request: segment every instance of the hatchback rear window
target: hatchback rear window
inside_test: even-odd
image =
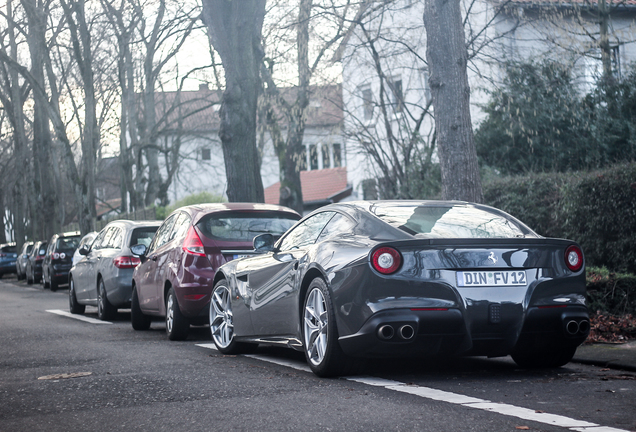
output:
[[[512,238],[530,236],[537,236],[531,230],[502,213],[486,211],[475,207],[462,205],[454,206],[397,205],[389,205],[377,204],[372,209],[373,213],[381,219],[391,225],[419,238]]]
[[[298,220],[298,216],[291,214],[287,214],[272,212],[220,212],[207,215],[198,222],[197,226],[206,237],[217,240],[230,241],[251,242],[255,236],[265,233],[269,233],[275,236],[280,236],[290,228]]]
[[[145,227],[143,228],[138,228],[134,229],[132,234],[131,239],[129,246],[137,244],[143,244],[148,247],[158,228],[159,227]]]
[[[80,240],[80,236],[76,236],[74,237],[62,237],[57,240],[56,250],[60,251],[75,250],[78,246]]]
[[[14,245],[6,245],[8,246],[3,246],[1,249],[2,252],[9,253],[16,253],[17,251],[16,246]]]

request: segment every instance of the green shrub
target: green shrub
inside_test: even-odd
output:
[[[202,192],[190,195],[168,206],[160,206],[156,207],[156,211],[157,219],[160,220],[164,219],[171,213],[178,208],[189,205],[208,203],[218,203],[225,202],[225,199],[221,196],[204,191]]]
[[[583,247],[587,264],[595,266],[605,266],[615,271],[636,273],[636,163],[618,165],[604,170],[589,173],[543,174],[533,174],[525,176],[492,178],[484,183],[484,202],[507,212],[523,221],[540,234],[547,237],[568,238],[578,242]]]
[[[615,315],[636,314],[636,274],[610,272],[606,267],[588,267],[586,274],[588,307],[591,313],[601,312]]]
[[[615,166],[602,171],[587,174],[567,186],[560,208],[564,235],[579,242],[585,252],[587,261],[593,265],[606,266],[614,271],[636,273],[636,163]]]

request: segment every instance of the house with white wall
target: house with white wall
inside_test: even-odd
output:
[[[348,177],[355,198],[382,198],[382,184],[400,183],[403,171],[414,170],[428,158],[435,158],[434,126],[426,60],[426,34],[423,23],[424,1],[397,0],[385,4],[383,8],[368,7],[354,31],[344,40],[336,58],[342,63],[344,118],[344,133],[346,137]],[[468,74],[471,91],[471,116],[475,127],[485,117],[480,107],[488,101],[488,94],[503,78],[503,64],[508,61],[526,61],[547,58],[564,62],[572,67],[583,93],[588,92],[600,75],[601,67],[598,1],[578,0],[564,1],[542,0],[462,0],[469,60]],[[619,79],[636,59],[636,0],[608,1],[608,34],[614,73]]]

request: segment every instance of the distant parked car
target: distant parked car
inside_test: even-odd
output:
[[[188,206],[175,210],[162,224],[149,246],[136,245],[131,248],[135,254],[140,256],[141,263],[134,271],[131,311],[132,327],[138,331],[150,328],[151,316],[165,317],[167,335],[170,340],[182,340],[187,337],[190,324],[201,325],[207,323],[215,270],[224,263],[238,257],[254,254],[252,240],[256,235],[268,233],[278,238],[301,217],[294,211],[284,207],[261,204],[229,203],[225,204],[205,204]]]
[[[16,264],[17,252],[15,243],[9,243],[5,244],[0,244],[0,278],[2,278],[4,274],[16,273]]]
[[[56,291],[59,285],[68,283],[68,273],[72,266],[72,257],[79,243],[81,237],[79,231],[54,234],[49,241],[46,255],[44,259],[42,271],[44,287]]]
[[[85,245],[87,245],[89,249],[98,233],[98,232],[94,231],[85,235],[80,241],[78,246],[73,255],[72,260],[72,264],[74,265],[81,260],[84,256],[80,254],[79,250]]]
[[[149,245],[157,229],[161,225],[161,221],[139,221],[117,220],[106,225],[91,244],[84,244],[77,251],[84,257],[71,268],[69,276],[69,308],[71,313],[78,314],[84,313],[86,305],[97,306],[99,319],[104,320],[112,319],[118,308],[130,308],[132,287],[132,276],[134,268],[140,261],[138,257],[132,255],[129,246],[139,244]]]
[[[20,252],[17,257],[16,262],[16,271],[18,280],[22,280],[26,278],[26,267],[29,255],[33,248],[33,242],[28,241],[24,243]]]
[[[42,265],[48,244],[48,242],[44,241],[39,241],[35,243],[27,261],[26,279],[28,284],[40,283],[42,276]]]

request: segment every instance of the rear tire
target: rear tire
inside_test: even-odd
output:
[[[69,277],[69,307],[70,313],[75,314],[84,314],[86,306],[78,303],[77,301],[75,289],[74,284],[72,277]]]
[[[176,341],[181,341],[187,339],[190,324],[186,317],[181,312],[177,300],[176,295],[173,288],[170,288],[166,301],[166,331],[169,340]]]
[[[58,283],[56,282],[51,278],[49,283],[51,291],[53,292],[57,291],[57,290],[59,287]]]
[[[355,361],[344,353],[339,345],[334,310],[329,290],[323,279],[315,278],[309,285],[303,305],[303,313],[301,325],[305,356],[311,370],[319,377],[330,377],[354,373]]]
[[[103,279],[100,278],[98,288],[98,318],[103,321],[109,320],[113,319],[116,314],[117,310],[108,300]]]
[[[151,317],[142,313],[140,306],[137,292],[136,287],[133,286],[131,305],[131,320],[132,326],[134,330],[148,330],[151,325]]]

